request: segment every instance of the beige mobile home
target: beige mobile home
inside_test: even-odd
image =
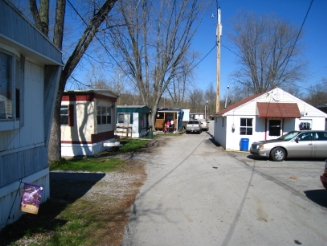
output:
[[[116,128],[116,103],[118,96],[114,93],[108,90],[76,90],[74,91],[65,91],[62,97],[61,108],[61,154],[63,157],[68,156],[92,156],[107,149],[108,143],[114,142],[114,132]]]

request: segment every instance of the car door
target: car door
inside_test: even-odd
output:
[[[314,157],[319,158],[327,158],[327,132],[314,132],[313,135],[313,139]]]
[[[288,157],[302,157],[309,158],[313,157],[313,149],[312,132],[305,132],[303,133],[302,133],[297,136],[297,140],[292,140],[289,144],[289,146],[287,150],[288,152]]]

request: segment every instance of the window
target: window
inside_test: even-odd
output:
[[[118,123],[121,124],[130,124],[130,113],[118,113]]]
[[[98,106],[97,109],[97,124],[111,124],[111,108],[109,107],[104,107]]]
[[[20,116],[21,108],[20,110],[21,105],[20,100],[21,99],[20,95],[21,91],[20,89],[22,76],[20,76],[20,61],[17,56],[10,52],[0,49],[0,122],[6,122],[19,120]]]
[[[156,117],[158,119],[164,119],[165,115],[163,112],[157,112]]]
[[[13,114],[13,110],[12,106],[13,98],[12,92],[13,84],[12,73],[13,67],[12,60],[12,56],[2,52],[0,52],[0,120],[3,120],[12,119]]]
[[[63,125],[74,126],[74,105],[61,105],[60,112],[60,124]]]
[[[64,125],[68,125],[68,116],[69,118],[68,111],[68,105],[62,105],[60,109],[60,124]]]
[[[252,135],[253,131],[252,128],[253,130],[253,122],[252,124],[253,119],[251,118],[241,118],[240,121],[240,135]]]
[[[309,132],[301,134],[299,136],[300,141],[312,141],[312,134],[313,136],[312,132]]]
[[[309,122],[301,122],[299,126],[299,129],[302,130],[311,130],[311,123]]]
[[[281,134],[281,121],[279,120],[270,120],[269,123],[269,136],[280,136]]]
[[[315,132],[314,135],[314,140],[319,141],[327,141],[327,132]]]

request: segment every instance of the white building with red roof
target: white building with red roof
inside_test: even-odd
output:
[[[262,140],[274,139],[279,137],[284,134],[293,130],[309,129],[316,130],[325,130],[325,122],[327,114],[298,98],[278,88],[272,90],[264,93],[254,95],[244,99],[218,112],[214,116],[214,140],[227,150],[237,150],[248,151],[252,142]]]

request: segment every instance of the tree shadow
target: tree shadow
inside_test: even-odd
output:
[[[37,215],[27,213],[22,216],[15,222],[4,227],[0,232],[0,246],[5,245],[10,245],[12,243],[29,234],[48,232],[54,231],[66,224],[67,220],[58,219],[57,216],[71,204],[83,196],[98,182],[105,176],[105,173],[83,173],[61,172],[50,172],[50,197],[46,202],[41,204]]]
[[[309,199],[319,205],[323,207],[327,208],[327,191],[326,189],[323,189],[319,190],[312,190],[304,191],[304,192]]]

